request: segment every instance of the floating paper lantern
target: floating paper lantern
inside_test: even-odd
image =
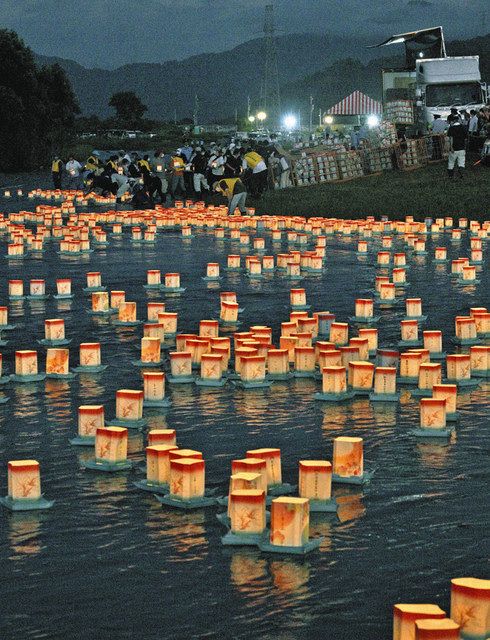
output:
[[[323,394],[343,395],[347,390],[347,376],[346,367],[342,366],[329,366],[322,369],[322,390]]]
[[[71,285],[71,279],[56,279],[57,295],[58,298],[72,298]]]
[[[149,365],[154,364],[152,365],[161,364],[161,342],[160,338],[156,337],[143,337],[141,340],[141,363]]]
[[[232,534],[242,536],[259,536],[265,531],[266,525],[266,508],[265,491],[258,489],[235,489],[229,493],[229,507],[228,511],[231,524],[230,528]]]
[[[158,312],[158,323],[163,324],[164,328],[165,335],[171,337],[176,335],[177,331],[178,314],[174,312]]]
[[[118,311],[118,322],[125,324],[137,324],[137,311],[136,302],[129,302],[125,301],[120,303]]]
[[[97,314],[104,314],[110,312],[109,305],[109,296],[107,292],[94,292],[91,294],[92,306],[92,313]]]
[[[374,373],[374,364],[368,362],[358,361],[350,361],[348,367],[348,383],[352,390],[357,393],[368,393],[372,389]]]
[[[248,458],[264,460],[266,464],[267,478],[267,484],[269,488],[278,485],[282,485],[281,454],[280,449],[272,448],[261,448],[263,449],[250,450],[246,452],[246,458]]]
[[[222,375],[223,371],[222,360],[222,355],[214,353],[207,353],[201,355],[200,370],[200,382],[222,382]]]
[[[267,461],[261,458],[250,457],[242,459],[234,460],[232,461],[231,470],[232,476],[236,474],[252,474],[257,475],[261,478],[258,482],[258,489],[263,491],[267,494],[268,481],[267,480]]]
[[[446,262],[447,258],[447,251],[446,247],[436,247],[434,253],[434,261],[437,262]]]
[[[89,289],[100,288],[102,285],[101,280],[101,276],[100,272],[90,272],[86,274],[87,288]]]
[[[476,275],[476,267],[473,265],[463,265],[461,275],[461,282],[466,284],[467,283],[469,284],[477,282]]]
[[[389,252],[380,251],[377,255],[377,262],[378,266],[380,266],[389,265],[391,260],[391,255]]]
[[[219,263],[208,263],[207,265],[206,276],[207,279],[216,280],[220,278],[220,272]]]
[[[143,372],[144,400],[144,405],[149,406],[155,406],[168,405],[168,401],[164,403],[165,397],[165,374],[162,372],[154,372],[147,371]]]
[[[69,349],[49,348],[46,355],[46,375],[54,377],[68,377],[71,375],[69,371]]]
[[[394,401],[398,400],[398,395],[396,391],[396,368],[392,367],[376,367],[374,374],[374,393],[370,395],[370,400],[377,400]]]
[[[172,352],[169,354],[170,358],[171,372],[171,378],[169,378],[169,382],[188,381],[192,381],[192,354],[189,352],[183,351],[185,352]]]
[[[355,337],[350,339],[349,346],[352,347],[357,348],[359,356],[358,360],[368,361],[370,353],[369,344],[368,338],[364,337]]]
[[[477,337],[490,337],[490,314],[485,308],[480,310],[476,310],[471,314],[475,318]]]
[[[17,299],[22,298],[24,294],[23,287],[23,280],[9,280],[8,285],[9,297],[13,299]]]
[[[143,414],[143,405],[144,395],[143,391],[122,389],[116,391],[116,421],[121,421],[135,423],[142,420]]]
[[[451,603],[450,616],[453,621],[460,625],[461,629],[461,638],[471,640],[483,640],[489,637],[490,631],[490,580],[467,577],[457,578],[451,580]]]
[[[446,399],[430,398],[422,398],[420,401],[420,428],[423,430],[444,430],[446,427]]]
[[[246,387],[255,387],[253,386],[268,384],[265,382],[266,366],[266,360],[265,356],[257,355],[240,355],[240,377],[242,384]]]
[[[470,349],[470,353],[471,375],[480,378],[490,378],[490,346],[472,346]]]
[[[423,318],[422,313],[422,302],[420,298],[406,298],[406,313],[407,319],[419,319]]]
[[[63,319],[50,319],[45,321],[44,325],[45,329],[45,340],[54,343],[66,340],[65,339],[65,325]]]
[[[395,301],[395,296],[396,292],[394,283],[386,282],[388,283],[381,283],[379,291],[379,300],[384,303],[391,302]]]
[[[240,270],[241,266],[241,257],[238,255],[228,255],[227,258],[227,268],[233,270]]]
[[[299,460],[299,480],[298,489],[299,497],[310,499],[310,509],[314,510],[315,503],[326,503],[331,501],[332,473],[332,464],[324,460]]]
[[[38,376],[38,369],[37,352],[30,350],[20,350],[15,352],[15,375],[19,378],[30,379]]]
[[[268,349],[267,356],[267,361],[268,377],[272,379],[286,379],[289,373],[289,354],[287,349]]]
[[[8,494],[5,498],[0,498],[0,503],[7,508],[13,511],[20,511],[44,509],[52,507],[54,503],[43,498],[41,491],[40,468],[39,462],[35,460],[13,460],[8,462]]]
[[[174,289],[178,289],[181,287],[180,280],[180,274],[178,273],[166,273],[165,276],[164,282],[164,286],[165,288],[170,290]]]
[[[128,432],[126,428],[112,426],[108,427],[100,427],[96,429],[95,450],[95,463],[104,466],[109,464],[109,467],[118,466],[126,469],[128,465],[127,454]]]
[[[342,361],[342,353],[340,350],[332,349],[334,350],[322,351],[318,354],[318,364],[321,372],[325,367],[339,367],[343,366]]]
[[[434,619],[416,620],[415,625],[415,640],[459,640],[460,638],[459,629],[460,631],[460,625],[448,618],[444,618],[442,619]]]
[[[441,365],[438,363],[422,363],[419,368],[418,389],[425,392],[430,392],[435,384],[441,384]]]
[[[393,269],[392,274],[393,284],[397,287],[403,287],[407,285],[406,276],[406,270],[403,268],[395,268],[397,269]]]
[[[224,323],[233,324],[238,322],[239,305],[237,303],[224,301],[221,303],[220,316],[220,320]]]
[[[357,246],[357,253],[360,254],[367,254],[368,250],[368,245],[367,241],[363,240],[359,240]]]
[[[290,289],[290,303],[293,308],[303,309],[307,307],[306,302],[306,293],[304,289]]]
[[[446,420],[454,420],[457,416],[457,384],[435,384],[432,389],[432,398],[440,400],[444,400],[446,404]]]
[[[470,354],[448,354],[446,360],[447,377],[449,381],[464,385],[466,383],[471,382],[471,358]]]
[[[152,287],[158,288],[161,284],[161,274],[160,270],[147,270],[147,286]]]
[[[125,291],[115,290],[114,290],[110,292],[110,303],[111,309],[119,309],[120,305],[125,302]]]
[[[436,330],[432,330],[428,331],[423,331],[423,338],[424,348],[429,350],[431,358],[436,358],[442,356],[442,331]]]
[[[176,445],[176,433],[175,429],[153,429],[148,432],[148,445]]]
[[[333,322],[331,324],[330,331],[329,340],[337,346],[344,346],[348,344],[348,338],[349,326],[347,323]]]
[[[373,319],[374,303],[372,299],[355,299],[355,320],[360,321],[368,321]]]
[[[199,323],[199,336],[206,338],[213,337],[217,337],[219,332],[219,325],[218,321],[212,320],[201,320]]]
[[[415,636],[415,624],[417,620],[432,619],[444,619],[446,616],[445,612],[436,605],[430,604],[396,604],[394,607],[393,632],[393,640],[412,640]]]
[[[179,500],[190,500],[204,497],[205,487],[205,461],[191,458],[182,458],[180,459],[170,459],[170,475],[169,480],[170,492],[170,496]]]
[[[395,253],[394,256],[394,266],[397,267],[402,267],[406,266],[406,254],[404,253]]]
[[[168,489],[170,478],[170,452],[177,450],[176,444],[150,444],[146,449],[146,484],[148,488],[153,487]]]
[[[165,340],[165,336],[164,329],[163,325],[158,323],[145,323],[143,326],[143,336],[150,338],[157,338],[162,345]]]
[[[80,367],[89,368],[97,368],[101,366],[101,356],[100,343],[81,343],[79,347],[79,351]]]
[[[202,355],[209,352],[209,340],[205,339],[197,338],[190,338],[186,340],[186,351],[190,351],[192,359],[192,364],[193,368],[200,368]]]
[[[378,347],[378,329],[374,328],[360,328],[358,331],[359,337],[364,339],[364,338],[368,340],[369,355],[375,355]]]
[[[30,296],[34,298],[41,298],[45,297],[46,293],[45,288],[45,280],[31,279],[30,282]]]
[[[363,453],[363,442],[362,438],[356,437],[351,437],[341,436],[334,439],[333,450],[333,467],[334,481],[341,481],[344,479],[362,479],[364,474]]]
[[[481,248],[476,248],[471,250],[470,259],[472,264],[482,264],[483,262],[483,253]]]
[[[280,497],[273,500],[271,507],[271,522],[270,543],[275,546],[284,547],[303,547],[307,544],[309,537],[309,501],[305,498]]]
[[[350,345],[345,347],[340,347],[339,350],[341,353],[341,364],[347,368],[348,368],[350,362],[355,361],[360,361],[360,351],[359,346],[355,345]]]
[[[401,342],[400,346],[416,346],[420,344],[418,332],[418,320],[403,320],[400,322],[401,332]]]
[[[294,361],[295,375],[314,377],[315,373],[316,362],[315,351],[314,347],[298,347],[300,346],[294,348]]]
[[[78,436],[75,440],[71,440],[72,444],[83,444],[92,445],[95,443],[95,439],[97,428],[102,428],[105,426],[104,419],[104,407],[101,405],[83,405],[78,407]]]

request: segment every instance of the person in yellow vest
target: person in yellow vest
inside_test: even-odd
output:
[[[264,159],[260,154],[250,149],[243,157],[243,170],[248,173],[250,177],[251,196],[259,198],[267,188],[268,176],[268,170]]]
[[[58,155],[55,155],[52,164],[52,176],[53,184],[55,189],[61,189],[61,185],[63,168],[63,162]]]
[[[176,153],[172,155],[169,165],[171,176],[171,193],[173,198],[175,199],[177,190],[181,192],[181,197],[186,198],[186,191],[185,187],[184,174],[186,163],[186,159],[182,157],[181,151],[179,148]]]
[[[98,157],[94,154],[91,154],[87,159],[84,166],[82,175],[84,183],[91,179],[94,175],[98,175],[101,171],[101,169]]]
[[[245,205],[247,196],[247,190],[240,178],[227,178],[214,182],[213,187],[214,191],[223,194],[228,200],[228,215],[233,215],[237,207],[241,214],[247,214],[247,210]]]

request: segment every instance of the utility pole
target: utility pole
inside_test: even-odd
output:
[[[322,110],[320,107],[319,112],[319,125],[321,128],[322,124]]]
[[[251,111],[251,102],[249,94],[247,97],[247,121],[248,123]]]
[[[194,126],[197,126],[198,122],[199,104],[199,99],[197,93],[195,96],[194,105],[193,120]]]
[[[310,136],[312,132],[313,122],[314,103],[313,96],[310,95],[310,106],[309,125],[309,130]]]
[[[264,55],[265,61],[264,68],[262,98],[261,105],[268,117],[268,121],[274,125],[278,126],[280,117],[280,99],[279,78],[277,52],[275,35],[276,31],[274,23],[274,8],[272,4],[265,5],[264,34]]]

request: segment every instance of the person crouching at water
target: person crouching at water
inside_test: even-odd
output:
[[[238,178],[230,178],[217,181],[213,184],[213,190],[224,195],[228,200],[228,215],[233,215],[237,207],[242,214],[247,214],[247,209],[245,205],[247,196],[247,191],[242,181]]]
[[[125,173],[127,170],[129,163],[128,159],[123,159],[121,163],[122,173],[114,172],[111,176],[111,182],[113,183],[113,187],[112,191],[116,196],[116,203],[121,203],[123,195],[130,190],[130,183],[128,177]]]

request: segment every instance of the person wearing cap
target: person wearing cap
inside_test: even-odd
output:
[[[268,178],[268,169],[263,157],[254,150],[250,150],[244,155],[242,164],[244,171],[251,173],[251,178],[250,182],[252,195],[259,198],[267,188]]]
[[[55,189],[61,189],[61,185],[63,168],[63,162],[59,156],[60,155],[55,155],[52,164],[52,175],[53,185]]]
[[[233,215],[236,208],[243,214],[248,213],[245,205],[247,196],[247,190],[240,178],[224,178],[213,183],[213,190],[225,196],[228,200],[228,215]]]

